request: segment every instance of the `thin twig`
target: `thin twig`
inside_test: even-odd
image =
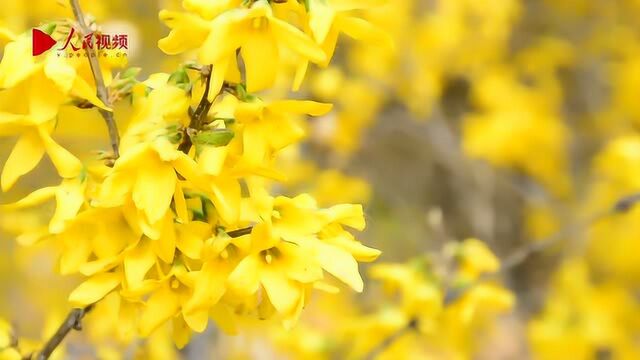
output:
[[[585,220],[572,224],[561,229],[547,238],[530,241],[530,242],[508,255],[502,262],[500,269],[496,274],[504,273],[521,264],[533,254],[546,250],[551,246],[562,240],[579,233],[588,228],[602,219],[612,214],[609,212],[602,212],[602,213],[594,215]]]
[[[418,320],[415,318],[413,318],[405,325],[387,337],[367,354],[362,360],[374,360],[378,356],[401,337],[410,331],[418,328]]]
[[[52,337],[47,342],[36,358],[36,360],[45,360],[49,358],[53,352],[61,343],[72,330],[82,331],[82,320],[87,313],[93,309],[93,305],[89,305],[88,307],[81,309],[76,308],[70,311],[66,318]]]
[[[608,209],[592,216],[588,218],[584,221],[562,229],[546,239],[537,241],[539,244],[535,242],[525,246],[521,251],[521,255],[514,253],[505,260],[502,267],[501,272],[504,272],[519,265],[529,256],[545,249],[570,235],[583,231],[600,221],[611,216],[626,213],[632,209],[636,205],[640,202],[640,193],[635,193],[620,198]]]
[[[252,231],[253,227],[245,227],[247,228],[243,228],[235,230],[226,233],[232,238],[235,238],[250,234]]]
[[[609,209],[596,214],[589,217],[585,220],[572,224],[563,228],[546,238],[532,241],[518,249],[509,255],[503,260],[500,268],[497,272],[485,274],[481,276],[473,282],[467,285],[457,289],[447,291],[445,298],[445,304],[449,304],[457,300],[469,289],[476,285],[485,281],[493,279],[510,271],[521,264],[531,256],[547,249],[564,239],[583,231],[602,220],[613,215],[626,213],[635,205],[640,201],[640,193],[636,193],[619,198]]]
[[[210,90],[210,85],[213,67],[210,65],[200,67],[199,70],[203,77],[205,84],[205,88],[203,94],[199,103],[195,110],[190,107],[189,110],[190,121],[189,128],[191,129],[200,130],[213,103],[209,102],[208,98]],[[188,153],[192,145],[191,137],[186,132],[183,141],[179,146],[179,150],[185,153]]]
[[[600,221],[610,216],[618,214],[623,214],[627,212],[640,202],[640,193],[635,193],[618,199],[611,208],[588,218],[584,221],[573,224],[562,229],[545,239],[535,240],[515,251],[502,261],[502,265],[499,271],[495,273],[487,274],[481,276],[473,282],[465,286],[455,289],[445,290],[445,294],[443,302],[445,306],[450,304],[461,298],[468,290],[481,283],[495,278],[509,271],[518,266],[531,256],[545,250],[554,245],[564,238],[583,231]],[[373,360],[405,333],[416,328],[417,328],[418,320],[415,316],[403,327],[391,334],[365,356],[362,360]]]
[[[109,97],[108,90],[104,82],[98,59],[98,55],[90,45],[85,48],[88,57],[92,73],[95,80],[97,91],[97,96],[107,107],[111,107],[111,103]],[[111,145],[113,151],[114,159],[119,158],[119,147],[120,139],[117,125],[112,112],[100,108],[99,111],[106,123],[108,129]],[[70,0],[70,4],[76,19],[80,28],[80,31],[83,37],[91,33],[91,30],[88,26],[85,20],[84,15],[80,7],[78,0]]]
[[[202,68],[201,72],[204,77],[205,87],[201,100],[193,114],[191,123],[191,127],[197,130],[200,130],[213,103],[208,100],[210,91],[210,86],[213,68],[211,64]]]

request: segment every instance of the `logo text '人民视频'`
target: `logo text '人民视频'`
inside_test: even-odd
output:
[[[71,27],[68,33],[62,41],[58,41],[51,35],[37,28],[32,29],[32,55],[36,56],[40,55],[53,48],[56,44],[61,43],[60,47],[55,48],[58,56],[69,57],[74,57],[87,56],[88,52],[91,56],[113,56],[120,57],[127,56],[126,51],[129,47],[129,39],[127,34],[108,34],[96,32],[92,32],[83,36],[79,31]]]

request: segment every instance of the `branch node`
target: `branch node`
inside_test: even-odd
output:
[[[616,213],[625,213],[632,209],[639,201],[640,203],[640,193],[636,194],[633,194],[623,198],[616,202],[614,206],[613,207],[613,212]]]
[[[46,343],[43,348],[36,357],[36,360],[47,360],[55,350],[72,330],[76,330],[78,331],[82,330],[82,321],[85,315],[92,310],[94,305],[93,304],[83,308],[76,308],[71,310],[64,321],[53,335]]]

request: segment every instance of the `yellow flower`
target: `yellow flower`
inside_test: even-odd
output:
[[[357,177],[347,176],[335,170],[327,170],[321,172],[316,179],[313,190],[311,193],[320,205],[324,205],[333,204],[341,202],[367,203],[371,196],[371,186],[364,180]]]
[[[208,253],[203,254],[203,264],[200,270],[194,274],[195,278],[193,286],[193,291],[190,297],[184,305],[183,312],[185,317],[202,318],[206,319],[212,307],[217,305],[227,290],[227,280],[230,274],[238,264],[241,259],[243,254],[241,250],[230,237],[219,236],[214,238],[210,238],[206,246]],[[200,332],[204,331],[207,322],[203,322],[197,323],[193,322],[188,325],[195,331]]]
[[[231,9],[236,8],[242,4],[243,0],[222,0],[213,2],[206,0],[184,0],[181,5],[187,10],[192,12],[196,12],[198,15],[207,20],[211,20],[223,12]]]
[[[176,191],[178,180],[176,168],[182,169],[181,165],[187,162],[194,161],[184,154],[177,151],[169,153],[170,157],[164,157],[149,145],[143,143],[125,153],[117,160],[112,172],[107,176],[101,189],[100,198],[96,205],[106,207],[121,206],[130,198],[138,209],[145,215],[138,220],[145,222],[141,226],[148,226],[152,227],[160,221],[166,214]]]
[[[28,195],[24,198],[12,204],[2,205],[1,208],[7,210],[12,210],[39,205],[51,198],[55,197],[56,203],[56,210],[51,219],[49,226],[49,233],[54,234],[62,232],[65,228],[68,221],[75,219],[81,207],[85,202],[85,192],[87,185],[87,178],[86,174],[80,174],[82,175],[72,179],[63,179],[62,183],[58,186],[48,187],[37,190]]]
[[[279,313],[284,315],[286,324],[292,325],[297,319],[305,303],[305,293],[308,285],[322,278],[322,270],[318,263],[313,259],[311,250],[303,245],[286,242],[279,242],[274,245],[275,239],[266,226],[254,227],[252,234],[252,243],[255,244],[251,254],[242,260],[229,276],[227,281],[232,291],[243,296],[250,296],[256,293],[262,285],[268,297],[268,300]]]
[[[388,34],[362,18],[350,15],[355,10],[370,9],[384,4],[386,0],[352,0],[348,1],[334,0],[308,0],[308,27],[314,39],[322,48],[325,54],[325,61],[319,64],[325,67],[328,66],[334,54],[339,35],[343,33],[354,39],[359,40],[379,41],[385,43],[388,48],[393,48],[393,41]],[[308,61],[303,61],[298,66],[293,89],[298,89],[305,75],[308,65]]]
[[[634,335],[637,331],[637,318],[640,310],[633,295],[628,289],[613,281],[595,282],[587,264],[581,259],[576,258],[567,260],[554,275],[550,289],[550,293],[544,307],[527,326],[527,333],[533,352],[538,359],[555,359],[564,357],[591,358],[604,348],[622,358],[635,358],[640,354],[640,350],[635,342]]]
[[[559,108],[546,96],[547,89],[530,88],[518,83],[512,70],[508,69],[497,69],[479,80],[476,93],[476,98],[479,104],[485,111],[479,114],[473,114],[466,117],[463,132],[463,148],[469,156],[485,159],[496,166],[522,171],[531,176],[549,189],[556,197],[568,196],[570,192],[570,179],[567,169],[568,161],[565,148],[569,137],[568,130],[561,118]],[[498,100],[509,97],[509,102]],[[532,154],[531,149],[537,149]]]
[[[109,271],[122,263],[126,250],[138,245],[141,234],[130,227],[121,209],[107,209],[93,208],[79,213],[73,222],[69,223],[63,231],[55,236],[55,240],[60,242],[62,251],[59,262],[59,269],[62,274],[68,274],[79,272],[88,277],[101,272]]]
[[[348,15],[351,11],[373,8],[384,4],[387,0],[352,0],[348,1],[334,0],[308,0],[309,14],[309,27],[315,39],[322,47],[327,57],[323,65],[327,66],[334,53],[339,34],[344,33],[353,38],[358,39],[382,39],[392,44],[392,42],[386,32],[379,30],[367,21],[358,17]]]
[[[305,302],[305,294],[311,287],[333,289],[326,287],[323,281],[323,270],[331,274],[358,291],[362,291],[363,282],[359,274],[357,261],[373,261],[381,252],[366,247],[356,241],[341,226],[345,225],[360,230],[365,226],[361,207],[348,205],[344,205],[322,210],[317,208],[314,200],[309,195],[302,195],[295,198],[279,197],[268,203],[267,208],[260,208],[255,212],[256,220],[261,222],[253,227],[251,235],[251,247],[249,255],[242,259],[228,277],[227,283],[231,291],[244,297],[252,296],[264,287],[270,303],[283,318],[286,327],[295,323]]]
[[[3,58],[0,64],[0,123],[0,135],[18,135],[19,139],[9,156],[2,172],[1,184],[4,191],[9,190],[21,176],[31,171],[39,162],[45,152],[49,155],[61,176],[65,178],[75,177],[80,173],[81,167],[80,161],[54,141],[50,135],[56,123],[55,117],[60,107],[73,98],[84,99],[97,106],[106,109],[104,105],[95,95],[96,91],[91,81],[85,77],[88,72],[82,69],[82,63],[76,60],[59,57],[52,53],[42,56],[41,60],[31,55],[31,38],[24,33],[6,45]]]
[[[216,94],[220,90],[223,81],[232,67],[236,66],[236,50],[240,49],[246,72],[247,91],[253,92],[265,89],[273,84],[280,66],[280,47],[288,48],[303,59],[317,63],[324,62],[326,57],[322,50],[309,37],[292,25],[276,17],[270,4],[265,0],[251,2],[250,8],[234,7],[219,13],[209,22],[194,16],[165,11],[160,12],[160,16],[173,30],[169,37],[160,40],[159,47],[168,54],[176,54],[188,49],[200,46],[198,53],[198,59],[201,63],[213,65],[212,93]]]
[[[55,199],[55,210],[47,225],[38,222],[17,238],[22,245],[45,239],[59,251],[57,267],[60,273],[84,276],[67,297],[73,308],[95,306],[95,316],[109,319],[92,328],[88,337],[104,337],[115,331],[118,341],[129,342],[139,335],[150,340],[139,353],[158,358],[160,350],[150,348],[167,340],[163,325],[172,322],[174,344],[182,349],[189,341],[193,332],[203,332],[212,318],[224,332],[236,333],[239,325],[252,320],[275,319],[289,329],[296,323],[313,290],[337,293],[329,275],[361,293],[364,286],[358,263],[376,260],[381,251],[364,246],[349,231],[365,229],[363,206],[349,203],[319,209],[316,200],[308,194],[274,197],[268,192],[274,182],[285,178],[275,167],[278,153],[305,137],[304,117],[326,115],[333,105],[301,100],[264,101],[251,93],[272,86],[284,63],[324,63],[327,56],[309,33],[304,12],[310,10],[301,2],[184,0],[185,13],[161,12],[160,16],[172,30],[159,44],[165,52],[175,54],[197,49],[200,65],[189,62],[172,74],[156,73],[143,82],[134,78],[140,69],[129,69],[112,80],[109,69],[92,69],[86,58],[59,56],[53,52],[37,57],[31,56],[29,35],[9,36],[0,67],[0,135],[18,135],[18,142],[9,156],[0,179],[5,191],[34,167],[47,152],[62,178],[59,185],[42,188],[3,208],[7,210],[33,208]],[[118,110],[117,122],[127,125],[118,145],[119,157],[102,154],[88,168],[52,139],[52,131],[71,109],[76,113],[89,106],[111,112],[97,97],[91,70],[103,71],[110,100]],[[95,352],[109,359],[118,355],[119,344],[110,343]],[[0,349],[3,360],[11,351],[0,321]],[[341,14],[322,26],[344,30]],[[197,83],[191,74],[199,66],[200,80],[211,74],[210,82]],[[352,10],[360,7],[360,1],[339,4],[338,8]],[[364,28],[355,20],[351,36]],[[130,104],[117,104],[126,97]],[[77,128],[74,136],[86,129]],[[209,97],[201,98],[209,88]]]
[[[175,264],[150,294],[149,298],[146,302],[142,311],[139,326],[140,332],[142,336],[147,336],[164,323],[180,313],[183,304],[188,297],[190,287],[193,285],[193,274],[189,272],[182,264]],[[185,317],[184,319],[188,324],[191,322],[206,322],[208,319],[208,314],[204,314],[204,319],[199,318]],[[201,325],[194,325],[195,328]]]
[[[442,292],[434,281],[429,281],[426,270],[421,262],[417,262],[413,264],[381,263],[372,266],[369,273],[372,278],[381,281],[387,291],[392,292],[398,291],[402,296],[401,308],[407,317],[418,316],[427,317],[431,317],[438,313],[442,308]]]
[[[265,102],[259,99],[253,99],[249,101],[238,101],[235,110],[235,119],[242,128],[243,157],[250,164],[254,165],[263,163],[271,157],[273,153],[299,140],[304,136],[304,132],[293,115],[305,115],[320,116],[325,114],[331,110],[332,105],[312,101],[290,100],[284,100],[269,102]]]
[[[140,101],[139,108],[122,140],[121,155],[107,176],[101,189],[100,197],[95,205],[102,206],[121,206],[131,199],[144,216],[138,218],[140,225],[150,237],[157,238],[161,219],[165,216],[173,199],[180,204],[184,204],[183,183],[179,179],[177,172],[211,197],[224,219],[231,223],[235,221],[238,206],[229,201],[226,197],[239,198],[239,186],[233,178],[221,177],[216,181],[209,181],[192,158],[178,149],[180,143],[183,139],[183,129],[188,123],[188,108],[191,101],[184,90],[166,84],[151,91],[148,98]],[[182,218],[187,216],[182,212]]]
[[[500,266],[499,260],[491,251],[484,242],[474,238],[464,240],[460,245],[458,250],[459,262],[459,275],[464,278],[471,280],[476,280],[482,273],[493,273],[499,270]]]
[[[19,360],[23,358],[19,351],[15,347],[17,341],[14,337],[13,329],[10,324],[3,319],[0,318],[0,360]]]
[[[640,209],[636,206],[623,214],[603,219],[592,226],[588,234],[588,256],[592,266],[600,271],[615,275],[617,279],[630,285],[640,283],[640,267],[633,255],[638,247],[637,239],[640,234]],[[594,157],[592,175],[594,179],[589,192],[589,200],[586,206],[589,212],[597,212],[608,208],[619,199],[637,192],[640,187],[640,136],[632,134],[614,138]]]
[[[501,313],[506,312],[512,309],[515,303],[515,298],[514,294],[498,285],[488,284],[478,284],[466,292],[462,297],[448,308],[447,311],[455,314],[450,315],[458,322],[468,324],[484,315],[494,313]]]

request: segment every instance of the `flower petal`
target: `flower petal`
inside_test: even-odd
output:
[[[257,292],[260,284],[260,259],[255,254],[244,258],[230,274],[227,280],[228,287],[241,296],[251,296]]]
[[[300,300],[303,292],[302,286],[287,278],[285,274],[281,272],[274,271],[271,269],[265,269],[262,273],[261,281],[271,302],[278,312],[285,314],[292,312]]]
[[[9,156],[4,166],[0,179],[3,191],[8,191],[16,182],[19,178],[34,169],[41,159],[45,150],[39,135],[36,131],[30,130],[21,135]]]
[[[140,318],[140,331],[141,335],[146,337],[161,325],[174,316],[179,310],[179,303],[178,294],[174,293],[168,286],[163,286],[154,292],[150,297],[146,303],[146,306]]]
[[[144,211],[150,223],[154,223],[162,218],[169,208],[175,189],[177,178],[173,167],[168,163],[162,162],[155,159],[151,159],[138,170],[138,175],[133,190],[132,198],[137,208]]]
[[[124,267],[124,271],[127,287],[132,288],[139,288],[147,273],[156,262],[156,257],[151,247],[151,240],[147,239],[143,237],[136,246],[129,250],[125,254],[123,263]]]
[[[83,307],[94,303],[100,300],[119,285],[121,281],[121,275],[117,273],[100,273],[86,280],[73,290],[69,296],[69,300],[74,306]]]
[[[318,259],[321,265],[325,270],[339,279],[351,287],[358,292],[362,292],[364,285],[358,270],[358,264],[350,253],[337,247],[319,242],[317,245]]]
[[[79,159],[54,141],[49,134],[42,126],[38,128],[41,139],[46,151],[61,177],[66,178],[73,178],[79,175],[82,170],[82,164]]]

